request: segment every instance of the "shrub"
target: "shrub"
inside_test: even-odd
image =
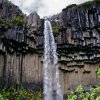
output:
[[[6,100],[43,100],[43,96],[42,96],[42,90],[36,91],[36,92],[29,90],[24,89],[22,86],[21,88],[18,89],[15,89],[15,88],[9,88],[9,89],[7,89],[0,91],[1,92],[1,95],[0,95],[0,100],[3,100],[6,99]],[[4,99],[3,98],[4,98]]]
[[[76,89],[76,90],[70,92],[67,96],[66,100],[96,100],[94,99],[99,100],[100,100],[100,86],[96,86],[95,88],[92,88],[88,91],[86,92],[85,93],[83,88],[80,84]]]
[[[97,76],[100,80],[100,68],[98,68],[97,71]]]

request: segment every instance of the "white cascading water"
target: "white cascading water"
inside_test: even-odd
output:
[[[45,49],[44,54],[44,100],[63,100],[63,93],[62,95],[59,79],[59,74],[58,63],[58,59],[56,49],[56,45],[53,34],[51,24],[48,20],[45,20],[44,31],[44,44],[45,42],[44,51]]]

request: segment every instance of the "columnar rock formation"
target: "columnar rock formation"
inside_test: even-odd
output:
[[[80,84],[84,85],[86,87],[92,86],[98,84],[100,82],[97,78],[96,73],[98,67],[100,67],[100,34],[99,35],[100,29],[100,2],[97,0],[98,4],[92,3],[86,3],[82,5],[78,6],[74,4],[74,5],[69,6],[66,8],[59,14],[52,17],[51,20],[57,44],[58,50],[59,63],[60,77],[62,88],[65,94],[68,90],[72,90],[76,86]],[[28,88],[35,89],[36,89],[38,85],[42,85],[42,79],[43,59],[43,46],[44,42],[43,38],[44,20],[40,19],[39,15],[35,12],[34,12],[28,16],[25,16],[18,7],[9,2],[1,2],[2,0],[0,2],[0,84],[4,86],[4,87],[17,86],[15,87],[20,86],[22,85]]]
[[[90,87],[94,85],[99,84],[99,80],[97,79],[96,72],[98,67],[100,67],[100,62],[99,64],[100,58],[100,50],[99,52],[100,46],[100,35],[99,31],[100,25],[100,3],[98,0],[97,3],[93,2],[87,2],[80,5],[76,5],[74,4],[69,6],[62,10],[62,11],[60,14],[52,16],[51,18],[52,24],[54,31],[55,37],[57,44],[58,48],[59,64],[59,68],[61,72],[61,82],[64,92],[66,92],[69,90],[70,90],[80,84],[84,85],[86,87]],[[41,43],[40,46],[41,48]]]
[[[34,85],[35,84],[42,83],[42,77],[41,73],[42,73],[41,59],[38,54],[36,47],[37,43],[38,43],[36,34],[40,33],[41,25],[42,22],[40,18],[35,12],[31,14],[32,15],[26,17],[17,6],[14,5],[10,2],[1,2],[0,7],[1,5],[0,23],[0,63],[0,79],[1,85],[3,85],[5,87],[15,86],[19,86],[24,85],[29,88],[35,88]],[[28,85],[29,84],[31,85]]]

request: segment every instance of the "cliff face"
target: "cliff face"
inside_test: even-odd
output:
[[[4,1],[0,2],[0,63],[0,84],[5,87],[15,86],[19,86],[24,85],[29,88],[31,88],[30,87],[34,89],[34,84],[42,83],[42,77],[40,74],[42,71],[42,69],[40,65],[40,61],[41,61],[37,53],[36,44],[37,46],[38,41],[36,41],[37,39],[36,35],[39,33],[40,33],[40,29],[42,29],[41,24],[42,24],[42,20],[40,18],[35,12],[28,16],[25,16],[19,8],[10,2],[2,0]],[[28,85],[29,84],[31,85]]]
[[[65,28],[65,34],[66,32],[64,41],[65,42],[76,45],[82,45],[84,46],[89,45],[94,46],[99,44],[99,29],[100,17],[99,19],[100,15],[100,4],[96,4],[89,6],[84,4],[83,6],[78,6],[74,4],[69,6],[64,9],[63,10],[59,15],[55,17],[55,20],[52,21],[56,22],[57,19],[57,22],[59,22],[59,31],[64,31],[63,28]],[[89,42],[87,38],[89,38],[89,37],[91,38]],[[60,18],[59,16],[60,14]],[[97,37],[97,41],[96,39]]]
[[[100,62],[100,52],[99,48],[100,44],[100,33],[99,35],[100,27],[100,7],[99,2],[95,7],[95,4],[94,4],[87,6],[87,3],[85,6],[81,5],[82,6],[73,5],[66,7],[68,8],[63,9],[61,13],[52,17],[51,19],[52,27],[53,25],[53,30],[57,44],[57,50],[59,58],[59,67],[61,84],[63,92],[65,93],[74,88],[78,85],[81,84],[87,87],[99,84],[99,80],[97,79],[96,74],[97,69],[100,65],[99,60]],[[35,12],[34,12],[28,16],[25,16],[18,7],[10,3],[3,0],[3,2],[0,1],[0,84],[4,86],[4,87],[17,86],[15,87],[20,86],[22,85],[28,88],[35,89],[36,89],[38,85],[42,85],[43,76],[43,49],[44,39],[43,35],[44,25],[44,20],[40,19],[39,15]]]
[[[62,10],[62,11],[59,15],[52,17],[53,21],[53,23],[56,23],[54,27],[58,26],[58,33],[54,32],[55,35],[56,33],[56,38],[55,36],[58,46],[58,50],[60,55],[63,51],[60,52],[60,47],[62,50],[62,48],[66,50],[66,51],[63,56],[68,56],[67,51],[68,51],[67,48],[70,49],[72,48],[72,51],[69,51],[69,53],[75,52],[78,51],[84,52],[89,59],[92,59],[95,54],[96,57],[99,56],[99,49],[98,49],[100,45],[100,36],[99,32],[100,24],[100,3],[96,4],[89,5],[89,3],[87,6],[87,3],[84,3],[84,5],[76,5],[74,4],[69,6]],[[73,47],[74,48],[74,52],[73,49]],[[90,3],[92,3],[91,1]]]
[[[99,84],[96,74],[97,69],[100,65],[99,60],[100,62],[100,50],[99,52],[100,44],[100,36],[99,32],[100,24],[100,3],[98,0],[97,3],[93,2],[87,2],[83,4],[79,5],[75,5],[75,4],[69,6],[62,10],[62,11],[60,14],[52,16],[51,18],[51,22],[53,27],[53,31],[55,36],[55,39],[57,43],[57,47],[59,59],[59,65],[61,82],[63,91],[66,92],[71,89],[80,84],[84,85],[86,87],[92,86],[96,84]],[[39,45],[41,48],[41,43]]]
[[[84,7],[86,6],[78,7],[77,9],[77,5],[75,8],[75,6],[73,7],[64,9],[62,13],[64,14],[67,13],[66,16],[67,19],[65,21],[63,17],[64,25],[65,27],[69,27],[71,28],[71,32],[69,33],[68,42],[71,43],[74,39],[74,44],[77,45],[81,45],[85,46],[88,45],[95,46],[99,44],[99,30],[98,32],[99,24],[99,18],[100,14],[99,16],[100,10],[99,12],[100,7],[99,5],[95,6],[96,5],[89,7]],[[69,19],[68,17],[69,15]]]

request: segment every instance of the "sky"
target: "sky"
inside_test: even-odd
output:
[[[8,0],[13,2],[11,3],[13,3],[18,6],[19,6],[19,7],[24,13],[28,15],[29,14],[33,12],[33,11],[37,11],[37,12],[40,16],[41,18],[45,16],[48,16],[56,14],[61,12],[62,10],[62,9],[71,4],[78,4],[82,3],[86,1],[90,1],[88,0]]]

